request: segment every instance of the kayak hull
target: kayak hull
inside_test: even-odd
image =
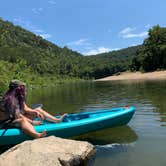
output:
[[[67,138],[68,137],[75,136],[86,133],[102,129],[107,128],[126,125],[130,120],[132,117],[135,111],[135,107],[131,107],[123,108],[125,107],[121,107],[119,108],[115,108],[108,110],[101,110],[89,112],[84,112],[76,114],[70,114],[65,117],[64,121],[60,123],[57,124],[44,121],[42,125],[35,126],[35,130],[38,132],[41,132],[45,130],[47,131],[47,136],[49,136],[53,135],[59,137]],[[23,133],[20,129],[16,128],[11,128],[9,129],[0,129],[0,145],[6,145],[17,144],[26,140],[33,139]]]

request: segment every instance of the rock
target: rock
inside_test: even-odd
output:
[[[35,166],[73,166],[86,165],[87,160],[94,154],[94,146],[87,142],[83,141],[77,141],[50,136],[50,137],[43,138],[37,139],[30,141],[26,141],[13,147],[7,151],[0,155],[0,166],[30,166],[28,165]]]

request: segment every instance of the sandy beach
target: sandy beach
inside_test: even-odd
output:
[[[166,79],[166,71],[157,71],[153,72],[144,73],[138,72],[126,72],[120,73],[120,75],[115,76],[111,76],[100,79],[94,80],[97,81],[105,81],[120,80],[161,80]]]

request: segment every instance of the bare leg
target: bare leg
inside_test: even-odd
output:
[[[67,114],[63,114],[60,118],[57,118],[48,113],[42,109],[40,108],[39,108],[35,109],[35,110],[41,113],[44,117],[44,119],[45,119],[51,122],[57,123],[62,121]]]
[[[41,133],[36,132],[33,127],[32,125],[26,118],[22,117],[20,118],[15,120],[14,122],[16,122],[20,124],[20,126],[24,132],[26,134],[34,138],[39,138],[47,136],[46,135],[46,131],[44,131]]]
[[[42,121],[38,121],[32,120],[27,117],[23,115],[22,115],[27,121],[33,125],[38,125],[42,124]]]
[[[42,124],[42,121],[37,121],[30,119],[32,118],[26,117],[26,116],[19,113],[19,115],[17,114],[16,118],[18,119],[19,118],[23,118],[27,120],[27,121],[33,125],[38,125]]]

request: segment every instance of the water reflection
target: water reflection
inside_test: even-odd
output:
[[[63,112],[71,113],[79,111],[81,107],[87,104],[88,103],[88,99],[91,98],[93,84],[85,84],[83,83],[77,84],[78,83],[74,84],[61,85],[54,88],[47,88],[39,90],[38,89],[31,91],[29,91],[27,100],[29,104],[38,103],[43,103],[47,111],[53,114],[58,113],[65,113]]]
[[[73,137],[73,139],[85,141],[88,141],[95,145],[103,145],[117,143],[121,143],[119,144],[126,143],[130,143],[136,141],[138,137],[136,133],[131,129],[132,128],[128,126],[124,126],[122,127],[118,127],[106,129],[99,131],[93,132],[86,134],[75,137]]]

